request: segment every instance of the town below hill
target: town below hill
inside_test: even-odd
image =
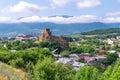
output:
[[[20,34],[18,35],[14,38],[9,37],[7,38],[2,38],[0,41],[0,62],[2,62],[0,65],[4,65],[7,66],[4,71],[0,71],[1,76],[2,78],[5,74],[5,78],[8,80],[11,80],[17,77],[20,80],[22,79],[19,77],[23,77],[23,80],[41,80],[39,79],[46,80],[107,80],[118,80],[120,79],[119,74],[120,76],[120,41],[119,28],[106,29],[102,30],[97,30],[89,32],[78,34],[71,35],[67,36],[57,36],[51,33],[53,32],[48,28],[44,28],[41,32],[38,37],[32,35]],[[12,71],[8,69],[12,69],[19,70],[24,73],[23,76],[19,76],[19,71],[17,74],[17,72],[13,70],[13,75],[11,78],[9,72]],[[0,66],[2,69],[3,67]]]

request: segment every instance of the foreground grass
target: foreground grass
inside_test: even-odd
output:
[[[16,69],[12,67],[1,62],[0,63],[0,80],[28,80],[27,75],[27,73],[19,69]]]

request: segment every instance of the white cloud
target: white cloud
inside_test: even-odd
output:
[[[64,6],[74,0],[51,0],[51,6],[55,8],[55,7],[59,7]]]
[[[65,22],[68,23],[85,23],[94,22],[98,21],[98,17],[93,15],[80,15],[82,16],[77,16],[69,18],[67,18]],[[63,23],[64,23],[64,22],[63,21]]]
[[[0,17],[0,23],[23,23],[23,22],[27,23],[42,22],[48,22],[62,24],[77,23],[87,23],[96,22],[111,23],[120,23],[120,17],[104,17],[104,18],[92,15],[83,15],[79,16],[75,16],[66,18],[61,16],[51,17],[41,17],[37,16],[25,17],[18,19],[17,19],[10,17]]]
[[[97,16],[89,15],[80,15],[82,16],[78,16],[66,18],[58,16],[54,17],[43,17],[35,16],[23,18],[18,21],[19,22],[29,22],[27,23],[32,22],[47,22],[60,23],[66,23],[64,24],[73,23],[81,23],[94,22],[98,21],[98,17]]]
[[[104,18],[92,15],[83,15],[79,16],[75,16],[66,18],[64,17],[59,16],[53,17],[42,17],[36,16],[26,17],[21,19],[15,22],[20,22],[18,23],[25,22],[29,23],[34,22],[49,22],[61,24],[77,23],[87,23],[96,22],[111,23],[115,23],[120,22],[120,17],[104,17]]]
[[[29,3],[24,1],[20,1],[18,4],[11,6],[3,10],[2,11],[2,12],[6,12],[17,13],[27,13],[25,12],[30,13],[37,12],[41,10],[48,8],[44,6],[37,6],[39,5]]]
[[[89,8],[97,6],[101,4],[100,0],[50,0],[51,4],[53,8],[60,7],[62,7],[69,3],[71,3],[73,4],[75,2],[76,3],[77,3],[78,8],[82,9]],[[72,2],[73,2],[73,3],[72,3]]]
[[[89,8],[101,5],[101,4],[100,0],[80,0],[77,4],[78,8],[83,9]]]
[[[101,18],[101,22],[108,23],[119,23],[120,21],[120,17],[107,17],[102,19]]]
[[[120,16],[120,12],[109,12],[111,13],[107,13],[106,16]]]
[[[40,21],[40,17],[38,16],[30,16],[32,17],[28,17],[22,18],[16,21],[19,22],[39,22]]]
[[[12,23],[17,21],[13,18],[11,17],[6,17],[0,16],[0,23]]]

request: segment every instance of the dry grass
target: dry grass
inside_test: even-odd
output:
[[[5,64],[0,62],[0,80],[28,80],[27,73],[19,69],[12,68],[11,66]]]
[[[0,80],[8,80],[8,77],[5,75],[0,73]]]

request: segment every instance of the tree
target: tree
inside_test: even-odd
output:
[[[110,53],[112,54],[108,54],[107,59],[107,64],[109,65],[116,61],[118,57],[118,54],[116,53]]]
[[[63,53],[59,56],[64,57],[69,57],[69,54],[67,53]]]
[[[97,68],[92,67],[88,66],[84,66],[86,67],[80,67],[79,71],[76,73],[75,78],[74,80],[99,80],[99,76],[100,78],[99,74],[101,73],[99,73]]]
[[[81,48],[75,47],[70,47],[69,49],[70,53],[82,53],[83,52]]]
[[[22,58],[19,58],[9,61],[10,65],[14,66],[12,67],[21,68],[25,68],[24,62]]]
[[[73,73],[72,69],[70,69],[66,67],[64,67],[60,64],[55,64],[53,59],[51,58],[46,57],[46,59],[45,57],[43,61],[38,61],[33,70],[33,80],[72,80],[73,74]]]
[[[101,78],[101,80],[104,80],[109,79],[112,72],[112,68],[113,67],[109,66],[102,75]]]
[[[61,50],[65,49],[62,47],[64,46],[61,46],[58,42],[54,41],[50,42],[42,42],[38,44],[38,47],[41,48],[45,48],[45,47],[49,48],[50,52],[51,51],[57,48]]]
[[[44,57],[53,57],[53,54],[47,50],[41,49],[37,49],[36,52],[38,59],[44,59]]]
[[[120,60],[118,60],[115,64],[114,66],[109,66],[106,70],[101,77],[101,80],[120,80]]]
[[[49,42],[40,42],[38,45],[39,49],[40,48],[48,47]]]

